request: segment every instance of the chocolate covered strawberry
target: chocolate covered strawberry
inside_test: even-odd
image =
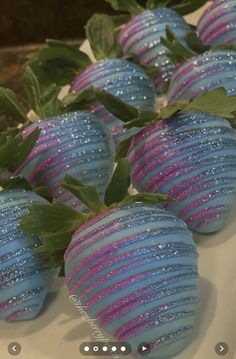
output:
[[[58,199],[62,202],[74,208],[78,207],[81,209],[79,201],[75,199],[73,195],[59,187],[66,173],[70,174],[80,180],[90,184],[96,185],[101,196],[103,197],[105,189],[111,178],[113,170],[115,149],[113,141],[105,127],[106,126],[91,114],[84,112],[75,112],[37,122],[28,127],[24,131],[22,136],[27,137],[36,127],[41,129],[41,133],[34,149],[23,164],[15,174],[23,176],[35,187],[46,186],[52,196]]]
[[[100,195],[103,197],[106,187],[110,180],[112,175],[114,165],[115,147],[114,143],[108,131],[103,123],[90,113],[81,111],[62,113],[66,110],[70,110],[70,106],[78,106],[71,101],[71,95],[67,96],[63,101],[59,101],[55,96],[58,92],[58,89],[53,87],[54,95],[45,93],[36,97],[32,98],[29,92],[32,88],[27,91],[34,111],[40,116],[44,118],[33,123],[29,121],[28,126],[25,125],[21,135],[27,140],[30,136],[37,128],[41,130],[40,134],[36,143],[26,157],[24,162],[12,173],[25,177],[28,182],[35,188],[45,186],[48,190],[50,195],[56,198],[74,208],[78,207],[81,209],[79,201],[71,194],[61,188],[60,185],[63,180],[66,173],[73,175],[80,180],[97,186]],[[11,91],[7,89],[1,89],[0,94],[5,100],[3,101],[6,109],[14,103],[14,116],[24,122],[24,117],[20,118],[20,111],[21,105],[19,101]],[[37,81],[30,69],[28,69],[27,75],[28,82]],[[42,102],[48,97],[48,101]],[[40,87],[37,83],[36,88]],[[58,112],[57,116],[53,115]]]
[[[235,198],[236,182],[236,135],[226,118],[234,119],[235,103],[235,96],[227,97],[223,88],[204,94],[192,102],[182,101],[162,110],[159,114],[137,111],[136,116],[121,102],[117,100],[117,108],[120,108],[120,118],[127,119],[130,114],[130,120],[124,125],[129,128],[133,126],[147,126],[121,147],[122,152],[128,149],[127,156],[128,160],[131,165],[131,182],[138,191],[151,192],[158,192],[168,194],[177,201],[175,203],[167,204],[167,208],[184,220],[190,228],[202,233],[214,232],[222,228],[225,224],[232,204]],[[110,100],[115,105],[115,99],[102,92],[96,94],[103,104],[110,108]]]
[[[127,196],[127,163],[120,161],[113,178],[116,188],[109,186],[106,195],[106,204],[100,201],[99,197],[94,188],[84,186],[72,178],[67,177],[65,187],[78,195],[80,199],[84,199],[91,210],[87,215],[87,219],[77,213],[77,224],[75,216],[72,227],[69,215],[61,228],[60,222],[61,213],[57,211],[55,203],[49,206],[34,205],[30,207],[30,215],[23,220],[22,225],[25,231],[43,236],[45,241],[45,255],[49,257],[53,252],[53,248],[47,247],[47,235],[58,244],[62,238],[65,246],[65,230],[68,230],[68,246],[65,253],[65,264],[66,282],[71,295],[79,299],[89,316],[96,319],[99,326],[110,334],[116,341],[127,342],[132,345],[134,357],[138,355],[137,348],[142,341],[150,343],[150,351],[147,358],[169,358],[182,351],[190,341],[196,315],[198,296],[197,280],[198,276],[197,261],[197,251],[190,232],[184,222],[162,208],[158,207],[158,203],[169,199],[157,194],[141,194],[134,196]],[[53,226],[57,236],[51,237],[50,218],[58,218],[58,227]]]
[[[52,280],[56,274],[54,269],[44,262],[40,256],[35,250],[41,243],[37,236],[32,236],[24,234],[20,227],[20,222],[25,215],[28,214],[28,206],[33,203],[48,203],[43,198],[32,192],[30,185],[24,179],[19,177],[15,178],[12,177],[13,172],[22,164],[32,150],[37,140],[40,131],[37,128],[25,141],[16,129],[12,129],[0,135],[0,184],[1,188],[0,193],[0,319],[4,319],[8,321],[16,321],[32,319],[36,317],[40,312]]]
[[[92,50],[97,61],[94,65],[88,55],[87,55],[74,46],[70,46],[54,40],[47,41],[48,47],[40,50],[31,58],[31,62],[40,74],[45,73],[42,77],[47,82],[55,82],[60,85],[70,85],[70,91],[72,95],[92,87],[105,90],[114,95],[117,96],[127,103],[139,108],[154,109],[155,101],[155,97],[151,81],[142,68],[133,63],[122,58],[123,54],[116,38],[116,23],[108,15],[96,14],[88,23],[86,27],[86,31]],[[110,114],[100,105],[88,106],[89,110],[106,124],[117,145],[122,140],[126,138],[125,130],[121,121],[114,116]]]
[[[174,102],[180,99],[193,99],[206,91],[221,87],[224,87],[229,95],[235,94],[236,88],[236,52],[231,50],[226,50],[214,49],[206,52],[200,55],[195,56],[180,64],[172,77],[167,95],[169,102]]]
[[[39,240],[36,236],[30,236],[23,233],[19,224],[22,219],[28,212],[28,206],[33,203],[48,203],[44,200],[29,190],[15,189],[17,190],[8,190],[0,192],[0,319],[4,319],[8,321],[16,321],[33,319],[38,315],[42,308],[49,287],[56,273],[52,268],[41,259],[39,254],[34,251],[41,244]]]
[[[204,12],[199,21],[197,25],[197,31],[199,36],[203,42],[207,45],[236,45],[236,2],[231,0],[214,0]]]
[[[167,26],[179,36],[180,42],[186,43],[184,39],[186,34],[190,29],[189,27],[182,17],[174,10],[166,8],[155,8],[157,9],[146,10],[135,16],[126,24],[122,28],[119,34],[119,41],[125,54],[135,54],[139,59],[141,64],[148,65],[152,65],[156,67],[158,71],[158,75],[154,78],[154,86],[157,93],[160,93],[163,84],[169,81],[174,71],[175,66],[171,60],[167,55],[167,50],[161,42],[161,38],[165,33]]]

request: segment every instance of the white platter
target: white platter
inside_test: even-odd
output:
[[[236,205],[233,209],[226,229],[214,235],[206,236],[194,235],[199,248],[200,288],[200,302],[198,315],[192,344],[184,351],[174,359],[215,359],[219,356],[215,352],[215,345],[219,342],[226,342],[230,348],[224,359],[236,359],[236,222],[234,216]],[[52,291],[50,292],[43,311],[37,319],[29,322],[10,323],[0,322],[0,358],[5,359],[13,357],[6,351],[10,342],[19,342],[22,347],[22,351],[18,358],[27,359],[79,359],[86,358],[78,351],[82,342],[94,341],[90,327],[82,319],[78,310],[69,300],[69,294],[61,279],[56,279]],[[194,24],[200,16],[202,9],[187,17],[188,21]],[[89,48],[86,42],[82,48],[89,53]],[[91,356],[87,358],[95,359],[99,357]]]

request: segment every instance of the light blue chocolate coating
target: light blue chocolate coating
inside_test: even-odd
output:
[[[134,186],[139,192],[158,192],[169,195],[177,201],[167,204],[166,208],[184,220],[191,229],[201,233],[210,233],[220,230],[226,225],[229,212],[235,199],[236,187],[236,134],[227,121],[220,117],[201,112],[190,112],[176,115],[166,121],[162,121],[146,128],[133,138],[128,154],[128,160],[131,165],[131,179]]]
[[[22,232],[19,224],[22,218],[28,214],[28,206],[33,203],[48,203],[31,191],[19,190],[9,190],[0,192],[0,319],[4,319],[8,321],[16,321],[33,319],[38,315],[41,310],[50,285],[55,275],[55,271],[44,262],[40,258],[34,251],[40,244],[39,238],[29,236]]]
[[[41,128],[41,133],[37,143],[32,152],[21,168],[18,170],[18,174],[23,176],[35,187],[46,186],[53,197],[70,206],[79,210],[84,210],[85,206],[80,203],[74,196],[67,191],[61,188],[65,175],[68,174],[73,176],[83,183],[90,185],[95,185],[98,189],[100,196],[103,198],[107,186],[111,179],[114,166],[115,146],[111,137],[104,124],[91,114],[84,112],[75,112],[47,119],[33,124],[24,131],[23,135],[26,136],[37,127]]]
[[[204,92],[212,90],[220,87],[224,87],[229,95],[234,95],[236,91],[236,52],[231,50],[212,50],[200,55],[192,58],[180,65],[173,75],[171,81],[168,93],[167,95],[169,102],[174,102],[180,99],[193,99],[195,98]]]
[[[207,45],[236,45],[236,0],[214,0],[210,5],[205,11],[201,17],[197,25],[197,31],[199,36],[203,42]]]
[[[147,65],[154,65],[160,71],[154,81],[154,86],[157,93],[160,93],[163,83],[168,81],[171,77],[176,66],[171,61],[167,55],[168,49],[161,44],[161,37],[166,37],[166,28],[169,27],[184,45],[185,42],[184,37],[190,29],[186,22],[178,13],[171,9],[165,8],[158,8],[153,10],[147,10],[132,18],[127,24],[123,26],[119,35],[119,41],[125,54],[134,54],[138,56],[142,64]]]
[[[109,93],[119,98],[123,101],[137,108],[152,110],[154,109],[155,99],[154,91],[150,80],[143,70],[142,68],[126,60],[120,59],[105,59],[89,66],[76,77],[74,82],[71,87],[70,92],[78,92],[86,89],[92,86],[98,89],[104,90]],[[131,134],[136,132],[134,129],[126,131],[123,126],[123,122],[121,121],[106,110],[101,104],[91,107],[91,112],[104,122],[109,130],[117,145]]]
[[[133,349],[133,356],[139,355],[136,351],[139,344],[143,342],[151,343],[152,351],[147,357],[153,359],[159,358],[164,359],[176,355],[186,347],[192,339],[191,335],[194,325],[198,299],[197,280],[198,282],[197,251],[191,234],[184,222],[169,212],[156,206],[137,203],[131,205],[110,210],[84,225],[75,233],[65,255],[66,282],[71,295],[75,296],[86,309],[91,318],[97,319],[96,324],[103,328],[118,341],[129,342]]]

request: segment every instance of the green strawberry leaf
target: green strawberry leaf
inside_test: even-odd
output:
[[[114,10],[120,11],[124,11],[129,13],[133,15],[136,15],[144,11],[144,8],[138,4],[139,3],[135,0],[104,0],[111,5]]]
[[[7,88],[0,87],[0,108],[4,109],[5,112],[12,118],[18,122],[16,123],[24,123],[28,121],[23,104],[21,102],[13,91]]]
[[[191,50],[184,46],[169,27],[167,27],[166,30],[166,38],[162,37],[160,39],[163,46],[165,46],[169,51],[167,54],[173,63],[177,64],[185,60],[197,55],[197,53],[196,52]]]
[[[37,187],[33,189],[34,192],[40,196],[44,198],[49,202],[51,203],[53,200],[53,199],[47,187],[43,186],[39,187]]]
[[[115,27],[115,31],[119,31],[122,25],[126,24],[131,18],[131,16],[129,15],[114,15],[116,16],[111,16],[112,19],[114,23]]]
[[[9,178],[1,182],[1,186],[4,190],[19,189],[29,190],[32,191],[32,187],[31,186],[25,178],[21,176],[19,176],[15,177]]]
[[[55,248],[52,250],[50,250],[43,246],[42,246],[35,248],[34,251],[40,258],[43,261],[47,264],[52,268],[59,268],[58,277],[63,277],[65,276],[64,259],[64,255],[65,249],[61,250],[55,250]],[[56,233],[55,236],[57,235]]]
[[[44,116],[44,111],[43,113],[42,105],[40,100],[41,94],[40,86],[38,80],[36,76],[29,65],[27,65],[24,72],[23,77],[23,82],[25,93],[26,93],[29,104],[32,109],[39,117],[43,118]]]
[[[170,4],[172,0],[148,0],[146,4],[146,8],[151,10],[154,9],[158,7],[166,7]]]
[[[13,137],[13,136],[0,137],[0,168],[4,168],[12,173],[18,169],[23,163],[27,158],[32,151],[38,139],[40,132],[41,131],[37,128],[25,139],[19,134]]]
[[[126,159],[123,158],[118,161],[117,166],[115,170],[112,178],[111,181],[108,186],[105,193],[105,201],[104,201],[107,206],[109,206],[115,203],[121,202],[128,194],[128,189],[130,185],[130,173],[131,167]]]
[[[61,91],[61,87],[56,85],[55,83],[48,86],[48,87],[42,94],[40,98],[40,100],[43,112],[45,117],[47,118],[61,113],[62,111],[62,106],[61,102],[58,98],[59,95]]]
[[[80,92],[72,93],[71,93],[64,97],[61,103],[63,107],[63,113],[67,112],[71,112],[81,110],[79,111],[85,110],[89,108],[97,103],[97,100],[95,96],[94,97],[94,92],[93,88],[88,88]]]
[[[163,119],[167,119],[174,115],[176,113],[182,111],[180,110],[185,110],[186,108],[189,104],[189,100],[180,100],[172,104],[170,104],[162,109],[161,108],[160,114],[160,118]]]
[[[21,166],[30,154],[35,146],[40,134],[41,130],[38,128],[36,128],[28,137],[24,139],[20,136],[20,141],[17,152],[14,157],[14,170]]]
[[[75,75],[92,63],[92,62],[88,55],[82,52],[77,46],[69,45],[61,41],[48,39],[47,42],[48,47],[41,49],[34,53],[29,55],[28,58],[30,61],[29,63],[37,68],[37,71],[40,75],[42,82],[48,83],[48,78],[52,78],[54,81],[50,81],[59,85],[66,85],[71,83],[74,79]],[[43,69],[39,69],[41,65]]]
[[[128,196],[123,200],[119,203],[119,207],[122,206],[128,205],[132,203],[138,202],[150,204],[162,204],[170,202],[174,202],[176,201],[167,195],[165,195],[157,193],[141,193],[134,195],[130,195]]]
[[[197,10],[207,3],[209,1],[207,0],[183,0],[179,2],[171,7],[181,15],[183,16],[191,13]]]
[[[199,96],[187,105],[187,107],[182,111],[186,112],[195,111],[206,112],[222,117],[226,119],[234,119],[234,112],[236,108],[236,95],[231,96],[227,95],[226,89],[222,87],[206,92]]]
[[[138,117],[138,115],[139,111],[134,107],[125,103],[115,96],[104,91],[100,90],[94,89],[94,92],[97,99],[101,104],[103,104],[106,109],[115,116],[121,120],[125,122],[127,122]]]
[[[33,204],[29,206],[29,214],[23,218],[20,224],[23,231],[28,234],[39,237],[43,246],[37,248],[36,252],[42,255],[43,259],[51,265],[55,267],[61,267],[61,273],[63,273],[64,263],[64,253],[70,242],[73,234],[77,229],[81,225],[87,221],[88,216],[80,213],[75,210],[68,207],[56,200],[54,200],[52,204]]]
[[[119,148],[116,155],[115,161],[117,162],[121,159],[126,157],[128,151],[131,144],[131,143],[133,136],[133,135],[123,141],[119,144]]]
[[[23,218],[21,222],[21,226],[24,231],[29,234],[34,235],[39,237],[61,232],[63,233],[63,239],[66,233],[68,233],[68,245],[69,243],[71,234],[82,224],[86,221],[87,217],[86,215],[82,214],[71,208],[70,208],[56,200],[53,200],[52,204],[33,204],[29,206],[29,214]],[[57,249],[55,246],[55,250]]]
[[[161,119],[159,114],[153,111],[144,110],[140,110],[139,109],[137,118],[125,123],[124,127],[128,129],[136,127],[142,127],[150,125],[156,122],[157,122],[157,120]]]
[[[197,35],[196,31],[189,31],[185,36],[185,40],[189,48],[195,52],[195,53],[200,54],[201,54],[209,50],[210,48],[210,46],[206,46],[202,41]]]
[[[65,178],[65,183],[61,185],[63,186],[61,187],[65,189],[72,193],[94,213],[99,213],[102,211],[106,210],[107,208],[103,202],[102,202],[95,186],[91,185],[85,185],[80,182],[72,176],[66,175]]]
[[[122,50],[120,45],[117,39],[116,34],[115,27],[116,27],[115,23],[109,15],[105,14],[95,14],[88,22],[85,28],[86,30],[86,35],[89,41],[94,55],[97,60],[101,60],[107,58],[117,58],[122,57]]]
[[[169,91],[171,80],[171,79],[164,81],[161,87],[161,94],[165,95]]]

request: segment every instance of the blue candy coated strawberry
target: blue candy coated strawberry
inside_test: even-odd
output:
[[[197,97],[204,92],[221,87],[224,87],[229,95],[235,94],[236,90],[236,52],[227,50],[212,50],[200,55],[192,58],[181,64],[175,72],[172,77],[168,93],[167,95],[169,102],[174,102],[180,99],[189,99],[191,100]]]
[[[205,11],[198,22],[197,29],[198,34],[203,43],[207,45],[236,45],[236,0],[214,0],[210,5]]]
[[[40,244],[37,238],[24,234],[20,228],[19,222],[28,212],[28,206],[32,203],[45,203],[46,201],[30,191],[20,190],[9,190],[0,192],[0,319],[4,319],[8,321],[16,321],[33,319],[38,315],[43,305],[49,286],[56,273],[49,266],[40,260],[39,255],[33,251]]]
[[[151,82],[145,73],[142,68],[126,60],[120,59],[108,59],[104,60],[101,60],[96,63],[89,66],[78,75],[77,75],[71,88],[72,93],[82,91],[92,86],[98,89],[102,89],[116,96],[127,103],[138,108],[154,110],[155,97]],[[123,127],[123,123],[118,119],[107,111],[101,104],[91,107],[92,113],[102,120],[106,125],[115,141],[117,145],[134,131],[126,131]]]
[[[132,18],[128,23],[123,26],[119,35],[119,41],[125,54],[136,54],[140,60],[141,64],[148,65],[155,65],[159,71],[159,73],[154,81],[154,86],[157,92],[159,93],[164,82],[168,81],[171,77],[176,66],[171,61],[167,55],[168,50],[161,43],[161,37],[165,37],[166,33],[166,28],[169,27],[176,35],[182,43],[185,43],[184,38],[187,31],[189,31],[189,27],[182,17],[174,10],[166,8],[159,8],[152,10],[147,10]]]
[[[60,185],[63,181],[66,173],[74,176],[82,182],[96,185],[102,198],[104,195],[105,189],[110,180],[113,171],[115,150],[113,141],[110,136],[103,123],[91,114],[83,112],[76,112],[47,119],[33,124],[24,131],[22,135],[26,136],[37,127],[41,128],[41,133],[36,145],[30,155],[17,173],[23,176],[35,187],[46,186],[53,197],[58,199],[71,207],[81,209],[80,202],[71,194],[61,188]]]
[[[163,359],[174,356],[184,349],[190,341],[195,319],[198,297],[197,280],[198,276],[197,259],[197,251],[190,232],[184,222],[165,210],[153,205],[147,205],[140,203],[136,203],[117,208],[109,209],[80,227],[75,233],[65,255],[65,261],[66,281],[72,296],[77,299],[91,317],[96,319],[98,324],[117,340],[131,343],[134,355],[139,355],[136,351],[140,343],[145,342],[150,343],[151,353],[146,357],[154,359],[158,358]]]
[[[214,232],[221,229],[225,224],[233,201],[235,197],[236,185],[236,136],[228,121],[220,117],[202,112],[192,112],[174,115],[171,119],[159,122],[147,127],[134,137],[128,152],[128,160],[132,167],[131,180],[136,189],[141,192],[159,192],[170,195],[177,202],[167,204],[167,208],[184,220],[191,229],[203,233]]]

